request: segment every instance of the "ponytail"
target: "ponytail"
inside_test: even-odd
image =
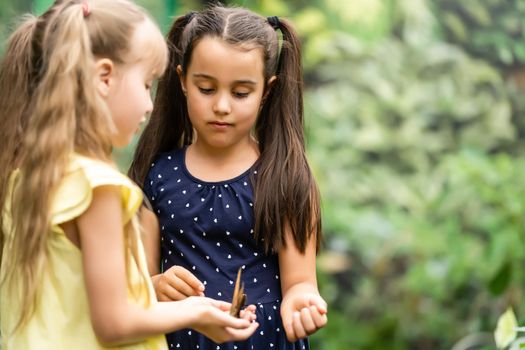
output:
[[[255,129],[261,153],[257,178],[255,182],[255,203],[254,208],[256,221],[255,226],[256,237],[262,238],[266,250],[276,250],[285,245],[285,230],[289,228],[294,242],[300,251],[304,252],[308,241],[313,235],[316,240],[316,246],[319,250],[321,235],[321,220],[318,190],[307,162],[305,150],[303,110],[303,87],[300,44],[299,39],[288,21],[280,18],[278,26],[282,33],[282,46],[277,65],[277,78],[270,90],[261,110]]]
[[[139,140],[128,175],[142,188],[147,174],[156,155],[161,152],[165,152],[191,143],[193,138],[193,129],[189,119],[185,98],[177,69],[178,64],[183,66],[184,53],[185,49],[182,43],[183,34],[187,26],[192,20],[195,13],[191,11],[188,15],[177,18],[168,34],[167,39],[169,54],[168,66],[163,77],[159,81],[153,109],[150,119]]]
[[[207,36],[218,38],[231,45],[247,45],[261,49],[264,63],[264,77],[267,82],[274,74],[278,76],[271,86],[266,88],[264,101],[255,126],[255,132],[261,153],[257,163],[258,173],[253,181],[254,187],[255,236],[263,243],[266,251],[277,250],[286,243],[286,232],[291,231],[293,241],[300,251],[304,252],[308,241],[313,238],[318,249],[321,238],[321,225],[319,193],[306,159],[305,150],[303,111],[303,89],[300,44],[299,38],[289,22],[276,17],[264,18],[246,9],[214,5],[195,15],[191,13],[176,20],[167,36],[170,50],[169,66],[164,77],[159,83],[152,116],[139,141],[129,174],[139,185],[143,185],[155,156],[159,153],[190,144],[193,140],[193,133],[188,114],[187,105],[176,66],[181,65],[183,76],[191,60],[193,49],[200,40]],[[279,54],[278,36],[276,30],[282,31],[282,47]]]
[[[28,111],[28,105],[32,92],[31,82],[34,80],[35,70],[32,64],[33,59],[32,40],[37,21],[36,17],[28,15],[20,26],[10,37],[5,55],[0,66],[0,111],[0,118],[2,126],[0,130],[0,139],[3,143],[3,150],[0,154],[0,162],[1,166],[0,174],[0,267],[2,262],[4,236],[3,215],[6,199],[8,183],[11,172],[16,168],[22,136],[22,131],[27,127]]]
[[[135,30],[145,21],[153,22],[144,10],[130,1],[89,0],[89,7],[84,0],[56,0],[51,8],[39,18],[30,17],[13,35],[0,70],[0,113],[4,127],[0,129],[0,135],[6,144],[0,151],[0,184],[2,188],[0,195],[2,214],[11,207],[10,225],[0,226],[3,251],[9,250],[9,259],[3,260],[1,284],[3,288],[13,290],[13,294],[22,296],[20,318],[13,332],[28,321],[34,312],[47,262],[47,247],[51,224],[50,209],[55,191],[67,169],[72,152],[111,163],[111,136],[114,131],[114,125],[107,105],[96,89],[95,72],[95,57],[107,58],[120,65],[142,59],[152,59],[151,64],[160,74],[166,63],[166,47],[160,31],[148,39],[144,52],[135,54],[133,39]],[[136,263],[142,282],[149,278],[145,267],[138,258],[140,252],[139,229],[135,217],[124,228],[125,259]],[[128,269],[128,288],[134,296],[142,293],[143,284],[131,282]],[[16,168],[20,169],[14,182],[9,184],[9,178]],[[149,289],[145,298],[149,301]]]
[[[103,103],[95,92],[93,79],[94,59],[92,54],[89,34],[80,5],[69,2],[64,4],[57,11],[57,15],[50,16],[41,34],[41,76],[33,93],[30,121],[25,127],[25,134],[20,151],[19,158],[20,175],[16,186],[24,191],[14,191],[12,201],[12,229],[15,233],[6,243],[11,252],[12,259],[7,263],[4,283],[10,283],[15,275],[21,283],[17,286],[22,294],[22,304],[21,316],[14,330],[26,323],[34,312],[47,259],[46,243],[49,235],[50,211],[52,195],[63,175],[71,153],[76,149],[75,144],[91,141],[92,151],[98,158],[109,159],[109,131],[105,140],[98,135],[76,132],[80,124],[91,124],[102,129],[108,122]]]

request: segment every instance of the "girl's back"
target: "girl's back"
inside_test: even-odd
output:
[[[129,224],[142,200],[141,191],[130,180],[109,164],[75,154],[70,159],[66,174],[59,184],[51,204],[51,228],[45,246],[48,261],[42,274],[39,289],[39,301],[36,306],[34,315],[25,326],[16,333],[16,337],[7,336],[17,324],[21,309],[21,285],[19,280],[11,279],[10,284],[0,287],[0,321],[3,344],[2,349],[41,349],[45,350],[66,349],[107,349],[98,342],[89,318],[89,308],[83,272],[81,251],[67,238],[61,225],[73,221],[89,207],[94,187],[113,185],[121,188],[122,200],[126,220],[123,225]],[[139,278],[138,266],[145,266],[145,257],[141,255],[135,257],[127,253],[128,259],[126,266],[130,275],[131,284],[139,287],[136,293],[129,289],[129,300],[144,307],[156,302],[152,291],[148,294],[145,290],[152,287]],[[126,346],[125,349],[166,349],[164,336],[157,336],[137,344]],[[7,244],[11,238],[10,206],[7,205],[4,217],[4,232],[7,232]],[[16,189],[17,179],[21,173],[14,171],[9,184],[8,193]],[[12,259],[13,251],[5,248],[3,252],[3,259]],[[3,268],[0,274],[3,277]]]

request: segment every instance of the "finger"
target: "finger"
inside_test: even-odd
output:
[[[256,310],[255,306],[254,305],[250,305],[254,307],[246,307],[245,309],[241,310],[240,315],[241,318],[246,319],[249,321],[254,321],[256,318],[257,317],[255,312]]]
[[[255,314],[257,309],[255,305],[252,304],[247,306],[241,310],[241,316],[243,312],[246,312]]]
[[[159,301],[178,301],[183,300],[187,298],[186,296],[171,288],[169,289],[168,289],[158,293],[157,296]]]
[[[251,312],[242,310],[240,313],[240,318],[245,319],[251,322],[252,321],[256,320],[256,314]]]
[[[327,322],[327,314],[321,314],[315,305],[310,307],[310,312],[313,322],[314,322],[317,329],[321,328],[325,326]]]
[[[194,275],[188,270],[184,268],[181,266],[176,266],[176,267],[173,272],[180,279],[188,286],[195,291],[200,292],[204,292],[205,288],[204,284]]]
[[[202,292],[194,289],[182,280],[176,276],[170,276],[170,278],[168,281],[169,285],[174,289],[178,291],[178,292],[186,297],[193,296],[203,296]]]
[[[292,322],[294,333],[297,339],[301,339],[306,337],[308,335],[307,334],[302,324],[301,320],[301,316],[300,312],[296,311],[293,314],[293,322]]]
[[[231,307],[231,303],[224,301],[208,298],[210,301],[211,305],[221,310],[222,311],[229,311]]]
[[[187,284],[185,280],[180,278],[180,276],[174,271],[169,271],[165,273],[166,275],[166,281],[171,287],[187,297],[192,296],[199,296],[202,291],[196,290],[191,286]]]
[[[316,306],[320,313],[323,314],[327,313],[327,304],[325,300],[319,295],[315,295],[315,294],[310,296],[308,302],[310,307],[311,306]]]
[[[227,327],[226,329],[228,333],[230,336],[230,340],[244,340],[251,336],[255,331],[258,327],[260,325],[256,322],[252,322],[249,327],[242,329],[238,329]]]
[[[231,316],[229,313],[221,312],[221,315],[219,316],[218,323],[223,327],[227,327],[233,329],[245,329],[250,327],[251,326],[251,322],[245,319],[234,317],[236,316]]]
[[[293,324],[293,317],[289,317],[284,315],[291,315],[286,313],[287,314],[282,314],[282,319],[283,325],[288,341],[293,342],[294,342],[298,339],[297,338],[294,331]]]
[[[246,310],[250,311],[254,313],[256,312],[257,308],[254,304],[251,304],[247,306],[246,305],[245,310]]]
[[[177,301],[185,299],[187,296],[181,293],[176,289],[174,288],[168,283],[163,279],[163,280],[159,281],[157,287],[156,293],[159,300],[160,301]]]
[[[307,335],[314,333],[317,329],[315,322],[313,320],[310,308],[304,308],[300,310],[301,321],[302,325]],[[314,306],[315,311],[317,312],[317,310]]]

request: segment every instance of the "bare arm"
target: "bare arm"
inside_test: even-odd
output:
[[[140,220],[143,230],[142,239],[146,255],[149,273],[153,276],[160,273],[160,229],[157,217],[152,211],[143,206],[140,212]]]
[[[279,258],[281,281],[281,287],[283,295],[283,301],[281,307],[281,315],[288,340],[293,342],[315,332],[320,328],[324,327],[327,322],[327,307],[326,303],[319,294],[317,285],[316,272],[316,246],[315,237],[312,237],[308,243],[304,254],[299,251],[289,233],[286,236],[286,247],[281,248],[278,254]]]
[[[186,327],[194,328],[212,339],[219,342],[236,339],[245,339],[254,332],[257,325],[248,321],[254,316],[246,313],[244,319],[237,319],[228,315],[224,310],[229,308],[229,304],[202,297],[189,298],[179,302],[156,303],[148,309],[128,302],[123,236],[121,200],[119,188],[114,186],[104,186],[94,189],[92,203],[85,213],[77,219],[81,243],[84,274],[92,324],[96,335],[102,343],[110,345],[124,344],[141,340],[153,335],[167,333]]]
[[[141,222],[144,232],[142,236],[149,269],[156,295],[159,301],[173,301],[182,300],[190,296],[204,296],[204,285],[188,270],[180,266],[173,266],[164,272],[160,272],[160,229],[157,217],[153,212],[143,206],[141,209]]]

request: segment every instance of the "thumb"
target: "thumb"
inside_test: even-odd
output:
[[[222,311],[229,311],[231,307],[231,303],[224,301],[217,300],[213,299],[210,299],[211,305],[221,310]]]
[[[227,313],[222,312],[218,315],[218,319],[222,326],[227,327],[234,329],[243,329],[247,328],[252,324],[249,320],[232,316]]]

